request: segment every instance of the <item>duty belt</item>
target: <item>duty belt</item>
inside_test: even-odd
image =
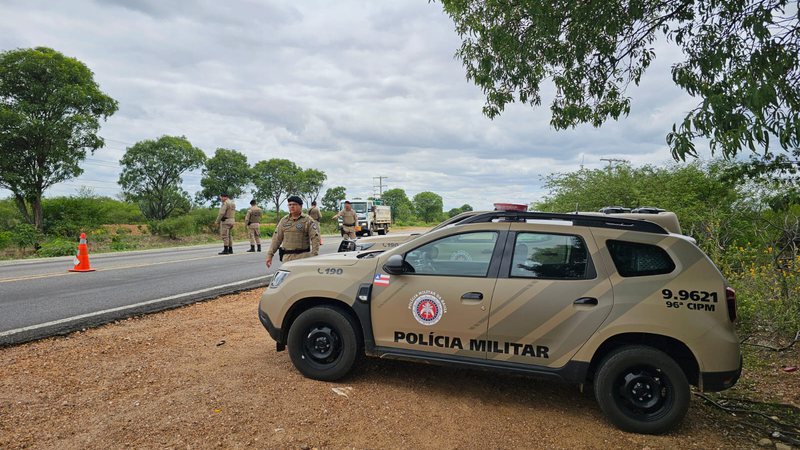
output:
[[[300,249],[289,250],[281,248],[283,254],[299,254],[303,253],[310,252],[310,248]]]
[[[344,223],[346,224],[343,224],[343,226],[351,227],[357,225],[354,223],[348,224]]]

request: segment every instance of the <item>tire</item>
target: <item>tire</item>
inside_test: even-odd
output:
[[[300,314],[290,327],[287,342],[290,357],[295,367],[305,376],[309,378],[324,381],[335,381],[347,375],[353,367],[361,351],[361,345],[355,321],[348,315],[339,309],[328,306],[318,306],[309,309]]]
[[[647,434],[659,434],[667,432],[678,424],[683,418],[688,410],[690,399],[689,385],[685,374],[673,359],[659,350],[645,346],[625,346],[614,351],[601,362],[594,379],[595,397],[601,409],[615,426],[625,431]]]
[[[385,235],[387,233],[387,229],[385,228],[381,228],[377,230],[378,235]]]

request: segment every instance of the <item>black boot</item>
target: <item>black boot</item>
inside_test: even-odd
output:
[[[228,246],[227,249],[227,254],[233,254],[233,248],[232,246]]]
[[[257,251],[255,249],[255,245],[250,245],[250,249],[246,251],[249,252],[253,252]]]
[[[228,247],[226,246],[224,246],[223,251],[218,253],[218,255],[223,255],[228,254]]]
[[[262,251],[261,244],[257,244],[257,251],[260,252]]]

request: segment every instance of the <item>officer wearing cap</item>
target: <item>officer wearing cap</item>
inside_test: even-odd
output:
[[[342,227],[341,232],[342,236],[351,239],[356,239],[355,228],[358,222],[357,213],[353,210],[352,210],[350,201],[345,201],[344,206],[344,210],[338,212],[333,218],[342,217]]]
[[[260,221],[263,213],[262,209],[256,206],[256,200],[251,200],[250,205],[251,205],[246,214],[245,221],[248,233],[250,244],[250,249],[246,252],[255,252],[257,247],[257,251],[261,253],[260,225]]]
[[[317,223],[307,215],[302,213],[302,198],[293,195],[288,198],[289,215],[283,217],[277,225],[267,254],[266,263],[267,268],[271,267],[274,254],[278,252],[281,261],[290,261],[318,255],[320,242],[320,237]]]
[[[215,223],[219,225],[219,231],[220,237],[223,241],[224,247],[223,251],[217,254],[224,255],[233,253],[232,245],[231,232],[235,222],[235,203],[231,200],[229,198],[227,193],[221,193],[219,197],[221,204]]]

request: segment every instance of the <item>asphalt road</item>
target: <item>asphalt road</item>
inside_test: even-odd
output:
[[[18,343],[69,332],[132,316],[166,309],[242,290],[265,286],[268,274],[265,264],[265,253],[246,253],[249,246],[246,242],[234,245],[234,255],[216,255],[221,249],[221,245],[210,245],[94,255],[90,255],[91,266],[97,271],[86,273],[70,273],[73,257],[68,257],[0,262],[0,346]],[[341,239],[325,237],[321,253],[335,252]],[[281,267],[276,257],[269,274]]]

